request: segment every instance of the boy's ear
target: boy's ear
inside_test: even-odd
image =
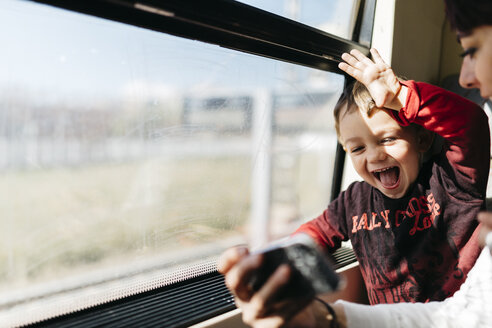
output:
[[[421,152],[427,152],[431,147],[433,143],[435,135],[433,132],[428,130],[424,128],[420,128],[418,132],[417,140],[418,144],[418,150]]]

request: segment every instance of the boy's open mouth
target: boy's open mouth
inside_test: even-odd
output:
[[[396,167],[390,167],[373,171],[373,175],[378,179],[385,188],[390,189],[397,187],[399,182],[399,178],[400,170],[399,168],[395,166]]]

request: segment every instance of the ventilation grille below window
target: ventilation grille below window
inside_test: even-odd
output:
[[[346,247],[342,247],[335,251],[332,255],[334,262],[333,266],[335,270],[338,270],[350,264],[357,262],[357,260],[354,253],[352,248]]]
[[[60,327],[66,328],[119,327],[137,327],[141,328],[154,327],[178,328],[187,327],[194,324],[235,309],[234,300],[225,285],[223,276],[217,272],[207,274],[142,293],[80,311],[49,319],[26,327],[47,327],[51,328]],[[335,269],[339,269],[357,261],[351,248],[342,247],[333,254]]]
[[[186,327],[190,325],[231,310],[235,308],[233,297],[225,286],[223,276],[216,272],[213,272],[185,281],[108,303],[92,308],[48,320],[28,326],[29,327],[82,327],[86,328],[95,327]]]

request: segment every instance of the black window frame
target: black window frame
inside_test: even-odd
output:
[[[342,53],[347,52],[354,48],[369,56],[375,10],[376,0],[361,0],[351,41],[344,39],[303,24],[251,6],[232,0],[146,0],[142,2],[126,0],[29,0],[36,2],[132,25],[181,37],[218,45],[223,47],[325,71],[343,74],[338,68]],[[170,326],[163,322],[146,320],[139,323],[139,327],[150,326],[185,327],[231,310],[235,308],[232,297],[225,287],[221,276],[216,271],[208,274],[154,290],[54,318],[48,318],[44,321],[30,326],[57,327],[90,327],[89,321],[99,325],[102,314],[114,310],[114,306],[124,306],[153,297],[157,297],[158,312],[164,313],[171,308],[175,308],[180,318]],[[332,200],[340,191],[342,182],[345,153],[342,147],[338,144],[336,154],[331,195]],[[346,264],[355,262],[355,257],[351,256],[347,261],[347,251],[342,248],[337,263]],[[213,293],[186,293],[196,283],[204,285],[198,290],[207,290]],[[204,307],[206,301],[210,299],[211,295],[218,295],[213,307]],[[114,319],[121,326],[126,326],[124,317]],[[175,297],[171,303],[168,301],[171,294]],[[207,297],[201,301],[195,298],[201,296]],[[150,312],[146,318],[153,318]],[[196,304],[191,309],[189,304]],[[212,281],[209,286],[206,281]],[[146,317],[144,312],[141,316]]]

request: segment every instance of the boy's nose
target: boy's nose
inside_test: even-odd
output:
[[[479,84],[475,76],[474,63],[473,59],[469,56],[465,56],[463,60],[460,72],[459,80],[459,84],[464,88],[479,88]]]
[[[384,150],[379,147],[372,147],[368,149],[367,154],[368,152],[367,159],[370,162],[376,162],[384,160],[386,158],[386,154]]]

